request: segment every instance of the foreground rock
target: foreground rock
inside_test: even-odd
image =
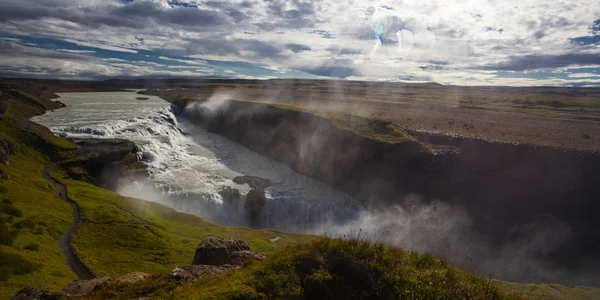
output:
[[[224,273],[230,270],[240,269],[240,266],[229,266],[199,265],[190,265],[186,266],[179,266],[174,269],[168,277],[181,283],[194,281],[199,278],[202,277],[217,275]]]
[[[16,295],[12,297],[12,300],[33,300],[54,299],[68,299],[68,297],[57,294],[49,290],[34,288],[30,286],[27,286],[22,289],[18,291]]]
[[[243,241],[239,239],[229,238],[231,239],[223,239],[211,236],[209,236],[203,240],[197,249],[192,264],[195,265],[213,265],[217,266],[228,265],[242,265],[244,260],[249,259],[263,260],[265,256],[261,254],[251,251],[249,246]]]
[[[203,240],[197,249],[191,266],[179,266],[174,269],[169,277],[180,282],[186,282],[193,281],[200,277],[216,275],[232,270],[239,269],[245,260],[252,259],[260,261],[266,259],[265,255],[251,251],[249,246],[242,240],[230,238],[225,239],[209,236]]]
[[[64,295],[69,296],[76,297],[87,296],[100,289],[111,285],[123,283],[133,283],[145,280],[153,276],[150,274],[139,272],[133,272],[115,279],[108,277],[95,278],[90,280],[82,280],[74,281],[66,285],[61,291]]]
[[[86,297],[101,289],[110,285],[125,283],[129,284],[145,280],[150,278],[155,275],[152,275],[140,272],[133,272],[115,279],[108,277],[95,278],[90,280],[80,280],[74,281],[68,284],[59,291],[55,292],[48,290],[36,288],[28,286],[20,290],[12,299],[15,300],[36,300],[51,299],[55,300],[62,299],[78,299],[82,297]]]
[[[261,261],[265,259],[265,255],[251,251],[249,246],[242,240],[230,238],[225,239],[209,236],[204,239],[197,248],[192,265],[182,266],[178,266],[169,274],[169,278],[180,283],[192,282],[201,277],[212,276],[235,270],[242,268],[242,264],[249,259]],[[35,288],[28,286],[19,291],[12,299],[18,300],[65,299],[78,299],[91,296],[96,292],[104,288],[120,284],[131,284],[159,277],[160,275],[155,275],[139,272],[133,272],[115,279],[108,277],[95,278],[90,280],[79,280],[71,282],[59,291],[54,292],[49,290]]]

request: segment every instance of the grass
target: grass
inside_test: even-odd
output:
[[[74,245],[85,263],[89,265],[98,275],[116,277],[135,271],[150,273],[170,272],[176,265],[190,264],[197,246],[203,238],[209,235],[240,238],[248,243],[254,249],[261,252],[270,252],[279,248],[312,240],[313,236],[296,234],[270,229],[256,229],[220,226],[192,215],[181,213],[159,204],[138,199],[125,197],[81,181],[62,179],[69,191],[69,197],[80,205],[82,216],[84,223],[77,231],[73,238]],[[273,244],[268,240],[278,235],[283,238],[279,241]]]
[[[129,299],[151,294],[159,298],[209,299],[226,298],[244,299],[293,297],[299,295],[321,298],[341,296],[387,298],[468,298],[472,299],[511,298],[512,292],[538,299],[597,299],[600,295],[600,289],[581,287],[570,288],[559,285],[538,285],[497,282],[456,269],[443,260],[377,244],[324,238],[288,233],[270,229],[257,230],[219,226],[192,215],[184,214],[158,204],[125,197],[96,187],[86,182],[64,178],[64,171],[56,170],[52,175],[62,179],[69,189],[70,197],[80,205],[84,223],[74,236],[74,246],[87,264],[100,275],[117,277],[130,272],[168,273],[176,264],[190,264],[196,246],[203,237],[211,235],[244,239],[255,251],[271,253],[265,263],[250,263],[242,270],[204,279],[179,287],[162,275],[137,284],[113,286],[101,291],[93,297]],[[52,186],[41,177],[43,167],[52,160],[60,160],[71,156],[76,147],[68,141],[54,136],[46,129],[27,120],[37,109],[28,104],[33,96],[29,93],[25,102],[10,100],[6,114],[0,116],[0,139],[16,146],[17,154],[8,157],[9,165],[0,164],[0,169],[11,178],[0,183],[0,299],[8,299],[24,286],[58,289],[76,278],[65,263],[56,243],[71,223],[71,208],[56,196]],[[373,125],[384,133],[388,128],[385,122]],[[268,239],[278,235],[284,238],[274,244]]]
[[[0,183],[0,300],[9,298],[26,285],[45,288],[59,289],[76,278],[67,266],[56,242],[72,223],[71,207],[58,198],[52,185],[42,177],[42,170],[51,161],[61,160],[70,157],[76,148],[71,142],[55,136],[44,127],[31,122],[27,118],[39,113],[36,102],[48,104],[29,93],[21,95],[4,103],[7,110],[0,117],[0,139],[16,147],[16,154],[8,156],[9,165],[0,164],[0,170],[11,178]],[[86,182],[66,179],[71,197],[80,204],[84,222],[73,238],[74,246],[86,262],[100,275],[119,276],[135,271],[152,273],[169,271],[178,264],[191,263],[196,246],[203,237],[210,234],[220,236],[242,238],[258,250],[268,252],[276,248],[310,240],[311,236],[292,234],[269,229],[257,230],[219,226],[194,216],[180,213],[159,204],[123,197],[115,193],[98,188]],[[278,235],[284,238],[273,245],[268,239]]]
[[[498,281],[499,287],[510,293],[518,293],[528,299],[557,300],[591,300],[600,299],[600,288],[595,288],[582,286],[570,287],[558,284],[523,284],[510,282]]]
[[[0,216],[3,222],[2,227],[13,234],[12,242],[0,244],[0,274],[0,299],[7,299],[26,284],[41,287],[59,288],[76,278],[67,266],[61,253],[57,246],[57,241],[70,225],[71,221],[71,208],[54,194],[53,189],[41,176],[43,168],[48,161],[43,154],[30,148],[21,141],[17,155],[9,158],[10,164],[0,166],[11,178],[1,183],[4,192],[0,194],[2,205]],[[1,133],[6,134],[6,130]]]
[[[203,278],[179,288],[165,276],[158,277],[149,281],[129,285],[123,284],[110,286],[98,292],[93,298],[113,298],[128,299],[151,296],[160,298],[195,299],[390,299],[520,299],[517,296],[501,291],[493,281],[455,268],[445,261],[437,259],[430,255],[422,255],[387,246],[356,240],[321,238],[311,243],[289,247],[273,253],[262,263],[248,261],[244,268],[221,275]]]

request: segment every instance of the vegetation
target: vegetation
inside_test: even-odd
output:
[[[181,213],[159,204],[138,199],[130,198],[102,189],[81,181],[62,179],[69,191],[69,197],[80,205],[82,217],[84,223],[77,231],[73,238],[74,245],[84,262],[100,276],[117,277],[135,271],[150,273],[170,272],[176,265],[189,264],[192,260],[196,247],[205,236],[232,237],[244,240],[254,249],[261,252],[270,252],[279,248],[312,240],[312,236],[291,233],[270,229],[256,229],[220,226],[192,215]],[[280,235],[282,239],[273,244],[269,239]],[[55,172],[54,177],[61,178]]]
[[[0,181],[0,228],[0,299],[9,298],[26,285],[59,289],[76,278],[66,264],[56,243],[72,222],[71,207],[59,199],[50,183],[42,177],[42,170],[49,162],[69,158],[77,148],[68,140],[54,136],[49,130],[27,120],[39,111],[29,102],[25,103],[14,98],[0,99],[7,113],[0,115],[0,142],[12,145],[17,152],[7,156],[8,164],[0,164],[0,172],[9,176],[9,180]],[[86,182],[64,179],[69,188],[69,196],[80,205],[84,223],[73,237],[74,246],[85,261],[100,275],[120,276],[133,271],[144,271],[149,273],[166,272],[178,264],[188,263],[192,260],[195,247],[204,236],[211,234],[216,236],[241,238],[257,249],[268,252],[277,248],[309,240],[314,237],[281,232],[269,229],[257,230],[219,226],[194,216],[180,213],[159,204],[123,197],[115,193],[98,188]],[[279,235],[284,239],[272,244],[268,239]],[[30,96],[45,107],[49,105],[45,100]],[[54,178],[63,178],[64,174],[53,172]]]
[[[182,213],[155,203],[124,197],[70,177],[65,170],[55,170],[52,175],[62,180],[68,187],[70,197],[80,205],[84,223],[73,236],[74,246],[84,261],[98,274],[116,277],[135,271],[163,274],[142,282],[109,286],[91,297],[100,299],[109,298],[131,299],[151,295],[160,298],[214,299],[219,298],[251,299],[293,297],[318,298],[398,298],[413,299],[436,298],[503,299],[518,298],[515,293],[538,299],[597,299],[600,295],[600,289],[581,287],[569,288],[558,285],[529,285],[492,281],[455,268],[443,260],[377,244],[370,244],[357,239],[348,241],[287,233],[270,229],[257,230],[219,226],[194,216]],[[71,207],[59,199],[50,184],[42,178],[42,170],[51,161],[61,160],[72,156],[77,147],[66,140],[55,136],[45,128],[28,121],[29,117],[51,107],[44,95],[29,89],[23,93],[13,93],[9,98],[0,98],[0,142],[17,150],[13,153],[0,153],[9,163],[0,165],[0,198],[0,299],[9,298],[25,285],[58,289],[75,279],[57,246],[57,241],[71,223]],[[242,238],[256,251],[270,253],[265,263],[249,262],[240,270],[179,286],[165,275],[176,265],[191,262],[196,245],[207,235]],[[379,131],[389,130],[387,122],[372,124]],[[268,241],[275,235],[283,238],[275,243]]]
[[[455,268],[446,262],[435,258],[430,255],[422,255],[383,245],[370,243],[356,239],[352,240],[322,238],[311,243],[289,247],[273,253],[263,263],[249,262],[241,270],[211,277],[202,278],[195,282],[179,288],[165,276],[159,277],[149,281],[130,285],[122,284],[108,287],[98,293],[95,297],[104,298],[133,298],[151,296],[182,299],[387,299],[515,299],[519,298],[502,292],[491,279],[486,279]]]
[[[595,288],[582,286],[570,287],[558,284],[523,284],[510,282],[498,281],[499,287],[510,293],[517,293],[528,299],[562,300],[591,300],[600,299],[600,288]]]

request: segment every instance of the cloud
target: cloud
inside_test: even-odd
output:
[[[350,66],[339,64],[325,64],[320,66],[312,67],[303,67],[297,68],[310,74],[312,74],[320,76],[341,78],[345,78],[359,75],[358,71],[354,68]]]
[[[600,55],[589,53],[570,53],[572,54],[552,55],[528,55],[520,57],[510,57],[506,60],[499,63],[485,66],[483,69],[494,70],[499,70],[520,71],[542,69],[561,68],[575,65],[582,66],[596,66],[600,65]]]
[[[299,53],[305,51],[310,51],[312,48],[309,46],[300,44],[290,43],[291,44],[286,44],[285,47],[295,53]]]
[[[364,50],[360,49],[343,47],[332,46],[327,48],[326,49],[326,50],[334,54],[339,55],[355,55],[362,54]]]
[[[571,65],[592,66],[597,60],[593,57],[600,55],[600,10],[593,0],[584,0],[575,2],[559,1],[541,5],[535,0],[510,0],[498,2],[472,0],[450,1],[425,0],[417,3],[396,0],[363,2],[352,0],[326,0],[320,1],[286,0],[247,1],[235,0],[216,1],[168,0],[21,0],[0,2],[0,35],[25,47],[35,37],[34,48],[50,50],[57,47],[58,52],[106,58],[112,57],[140,63],[143,59],[137,56],[168,57],[181,60],[191,56],[227,62],[243,62],[290,70],[287,75],[307,76],[305,71],[316,76],[335,76],[341,78],[367,78],[371,80],[397,80],[401,78],[432,78],[443,83],[478,84],[491,82],[469,76],[474,70],[518,71],[560,68]],[[379,21],[395,19],[431,33],[434,38],[431,47],[399,47],[392,32],[373,58],[369,57],[374,41],[375,30]],[[282,75],[251,72],[266,72],[260,68],[248,67],[247,72],[236,72],[260,77]],[[414,36],[417,42],[425,37],[417,29]],[[430,61],[445,61],[436,65]],[[61,40],[74,44],[65,45]],[[455,77],[448,77],[451,70]],[[34,55],[18,52],[25,56]]]
[[[31,47],[26,47],[19,44],[0,39],[0,56],[5,57],[29,57],[46,58],[59,59],[79,61],[82,60],[84,61],[97,60],[95,57],[89,56],[81,55],[77,53],[67,53],[50,50]]]

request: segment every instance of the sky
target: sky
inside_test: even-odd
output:
[[[248,0],[214,1],[178,0],[0,0],[0,76],[91,80],[96,79],[146,77],[217,77],[259,79],[282,78],[311,78],[403,82],[432,82],[457,85],[541,86],[600,86],[600,6],[596,0],[559,0],[551,1],[529,0],[427,0],[381,1],[325,0],[316,1],[294,0]]]

